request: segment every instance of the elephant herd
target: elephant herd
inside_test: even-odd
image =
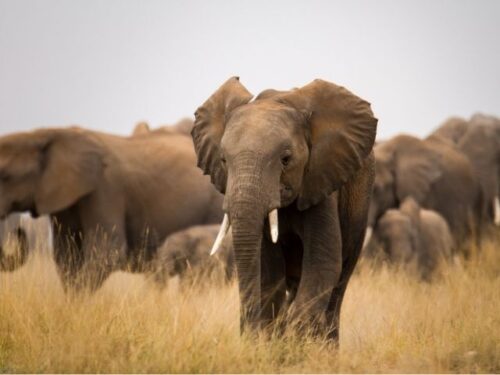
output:
[[[92,292],[99,288],[111,273],[118,270],[145,273],[162,288],[170,277],[222,275],[222,281],[237,277],[240,296],[241,328],[250,330],[282,328],[292,324],[338,341],[340,309],[347,285],[361,253],[369,257],[383,254],[395,262],[416,263],[424,279],[429,279],[440,261],[468,248],[479,240],[488,223],[500,225],[499,179],[500,119],[478,114],[468,120],[452,118],[423,140],[405,134],[375,144],[377,122],[369,103],[340,86],[319,79],[289,91],[266,90],[254,97],[236,77],[228,79],[196,110],[194,124],[189,118],[172,127],[150,129],[147,123],[139,123],[131,136],[118,136],[76,127],[48,128],[0,137],[0,237],[18,240],[15,251],[8,253],[0,246],[0,271],[12,271],[25,264],[30,249],[36,247],[27,215],[37,219],[53,246],[52,256],[65,292]]]
[[[376,163],[376,175],[370,209],[365,251],[367,255],[382,254],[391,260],[404,263],[416,261],[423,278],[429,278],[440,260],[449,259],[451,255],[461,253],[467,256],[474,247],[478,247],[483,237],[500,224],[500,119],[482,114],[475,114],[469,120],[453,117],[446,121],[427,137],[422,139],[406,135],[399,135],[386,141],[379,142],[374,148]],[[420,209],[420,215],[410,213]]]

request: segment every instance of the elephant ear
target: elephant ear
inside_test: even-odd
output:
[[[309,115],[307,122],[310,133],[310,156],[305,172],[302,190],[298,198],[298,209],[303,210],[318,203],[339,188],[359,170],[372,149],[375,139],[378,120],[374,117],[369,103],[355,95],[343,87],[318,79],[303,87],[289,92],[280,96],[279,101],[292,106],[298,110]]]
[[[103,152],[100,146],[89,139],[81,130],[72,129],[58,132],[49,140],[43,151],[43,168],[40,182],[35,197],[35,201],[38,213],[42,215],[58,212],[74,204],[78,200],[94,190],[102,177],[104,169]]]
[[[199,107],[195,113],[195,121],[194,126],[191,132],[198,160],[198,166],[203,170],[204,174],[210,174],[212,182],[221,193],[225,192],[227,176],[226,172],[220,160],[220,142],[225,129],[225,122],[231,112],[236,108],[249,102],[253,96],[240,82],[238,77],[232,77],[223,84],[203,105]]]
[[[421,205],[429,193],[433,183],[441,177],[442,173],[441,163],[439,157],[422,147],[415,148],[411,148],[398,153],[396,160],[396,194],[399,201],[401,202],[406,198],[410,196],[414,198]]]

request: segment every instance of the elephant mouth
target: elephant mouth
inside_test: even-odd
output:
[[[231,225],[229,215],[225,212],[223,220],[221,224],[219,232],[214,243],[210,252],[210,255],[214,255],[220,248],[223,241],[227,234],[231,229]],[[271,238],[273,243],[277,243],[279,236],[278,210],[279,208],[274,208],[268,213],[269,227]]]

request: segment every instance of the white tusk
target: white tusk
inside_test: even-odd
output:
[[[225,214],[218,234],[212,248],[210,252],[210,256],[216,253],[219,249],[230,227],[228,215],[226,214]]]
[[[496,196],[494,202],[494,221],[495,225],[499,226],[500,224],[500,200],[498,196]]]
[[[277,242],[279,234],[278,225],[278,211],[277,209],[273,209],[269,214],[270,233],[271,233],[272,242],[275,243]]]
[[[364,249],[370,240],[373,232],[373,228],[370,226],[369,225],[366,229],[363,245],[363,247]]]

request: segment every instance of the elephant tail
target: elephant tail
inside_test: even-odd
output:
[[[17,240],[18,242],[17,251],[13,254],[6,255],[3,249],[3,245],[0,245],[0,271],[7,272],[11,272],[16,270],[26,263],[28,256],[28,242],[26,232],[21,228],[17,228],[16,233]]]

